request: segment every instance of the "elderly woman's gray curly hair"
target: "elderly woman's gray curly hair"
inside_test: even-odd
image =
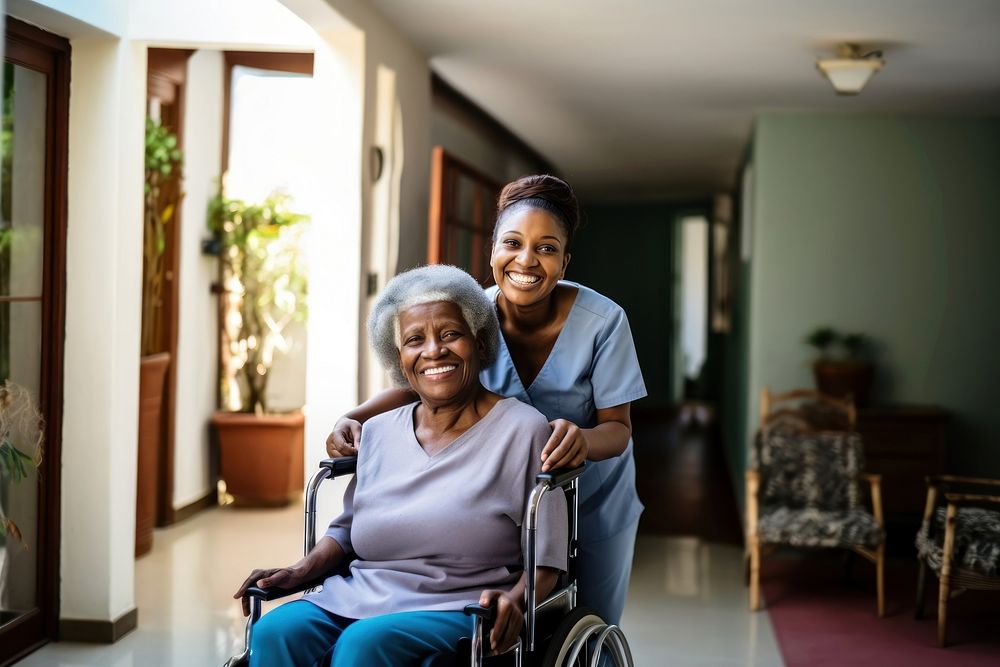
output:
[[[490,366],[496,359],[499,340],[499,326],[494,306],[474,278],[460,268],[447,265],[429,265],[407,271],[396,276],[385,286],[375,303],[367,324],[370,345],[396,384],[404,387],[409,385],[399,365],[399,335],[398,316],[401,311],[418,304],[440,301],[452,302],[458,305],[473,335],[482,340],[485,350],[484,368]]]

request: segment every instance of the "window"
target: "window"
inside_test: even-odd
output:
[[[497,199],[501,188],[500,184],[448,153],[442,147],[435,147],[433,155],[431,204],[428,244],[428,263],[452,264],[466,270],[485,287],[493,283],[492,273],[489,264],[493,222]]]

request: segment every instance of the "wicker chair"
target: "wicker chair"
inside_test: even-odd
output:
[[[856,415],[853,403],[804,389],[774,396],[765,387],[761,399],[760,429],[755,439],[750,468],[746,474],[746,538],[751,610],[760,609],[760,561],[782,544],[798,547],[848,548],[877,565],[877,616],[884,617],[884,581],[885,537],[881,498],[881,476],[863,473],[863,447],[860,437],[854,430]],[[867,481],[870,487],[871,513],[861,508],[859,480]]]
[[[939,578],[938,623],[938,641],[941,648],[946,645],[948,603],[952,597],[968,589],[1000,590],[1000,511],[977,507],[983,505],[1000,506],[1000,496],[973,492],[987,488],[998,489],[1000,480],[943,475],[927,478],[928,490],[923,522],[916,539],[920,568],[918,577],[916,618],[922,618],[928,568]]]

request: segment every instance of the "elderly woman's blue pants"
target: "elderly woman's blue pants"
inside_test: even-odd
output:
[[[428,611],[388,614],[361,620],[347,619],[328,612],[307,600],[298,600],[281,606],[264,615],[254,627],[251,644],[250,667],[310,667],[314,666],[349,667],[400,667],[409,665],[420,666],[427,664],[441,653],[453,653],[460,637],[472,637],[473,620],[460,611]]]

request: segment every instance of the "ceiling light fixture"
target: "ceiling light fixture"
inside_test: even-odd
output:
[[[860,47],[855,44],[844,43],[837,46],[837,54],[835,58],[818,59],[816,63],[817,69],[828,78],[838,95],[858,95],[871,77],[884,66],[881,50],[876,50],[862,54]]]

